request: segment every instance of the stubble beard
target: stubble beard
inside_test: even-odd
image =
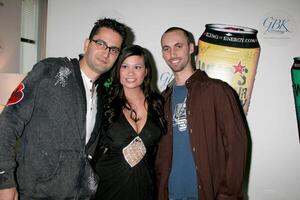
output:
[[[113,64],[111,66],[107,65],[103,65],[94,63],[95,64],[90,65],[91,70],[92,70],[96,73],[100,75],[108,71],[112,68]]]
[[[174,73],[180,72],[183,71],[186,66],[187,65],[185,65],[182,63],[181,63],[178,65],[173,65],[170,63],[169,62],[169,66]]]

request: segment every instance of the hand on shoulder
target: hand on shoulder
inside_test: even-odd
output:
[[[0,104],[0,113],[1,113],[5,106]]]
[[[18,194],[16,188],[9,188],[5,189],[0,189],[0,200],[18,200]]]

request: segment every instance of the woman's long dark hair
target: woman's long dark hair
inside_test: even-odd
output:
[[[166,121],[164,117],[164,109],[163,111],[164,104],[164,100],[160,93],[155,90],[151,83],[152,79],[152,67],[150,63],[150,56],[147,51],[143,48],[137,45],[133,45],[123,49],[116,64],[111,73],[112,81],[112,88],[109,94],[104,102],[104,114],[102,123],[104,132],[119,118],[123,108],[129,105],[124,93],[123,87],[120,82],[120,68],[125,59],[131,56],[143,56],[147,73],[141,86],[141,88],[145,96],[145,101],[148,105],[148,113],[157,125],[162,129],[163,133],[167,132],[166,131]]]

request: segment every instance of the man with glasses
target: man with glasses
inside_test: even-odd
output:
[[[98,180],[89,163],[93,147],[97,140],[101,121],[102,107],[102,97],[99,91],[103,75],[112,68],[126,39],[127,27],[113,19],[105,18],[97,21],[92,30],[89,37],[84,43],[84,55],[80,60],[64,58],[48,58],[37,63],[12,94],[5,108],[0,116],[0,199],[10,200],[23,199],[89,199],[96,192]]]

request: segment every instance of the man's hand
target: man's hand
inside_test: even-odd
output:
[[[18,200],[18,194],[16,188],[10,188],[6,189],[0,189],[0,200]]]

